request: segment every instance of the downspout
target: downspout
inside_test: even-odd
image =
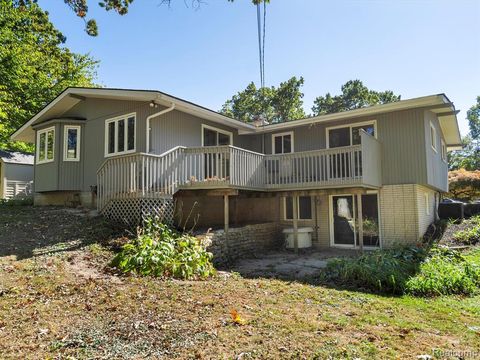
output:
[[[158,112],[148,116],[146,119],[146,152],[150,154],[150,121],[151,119],[156,117],[167,113],[174,110],[175,108],[175,103],[172,102],[170,107],[169,107]]]

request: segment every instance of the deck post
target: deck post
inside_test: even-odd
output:
[[[357,199],[358,219],[358,226],[359,244],[359,248],[362,253],[364,249],[364,247],[363,240],[364,242],[363,233],[363,223],[362,204],[362,194],[360,193],[358,194],[357,195]]]
[[[293,225],[294,233],[293,231],[294,239],[294,246],[295,254],[298,254],[298,202],[299,198],[297,194],[292,197],[293,207]]]
[[[229,228],[229,197],[226,193],[223,197],[224,199],[224,225],[225,239],[225,243],[226,247],[227,257],[230,257],[230,253],[228,236]]]

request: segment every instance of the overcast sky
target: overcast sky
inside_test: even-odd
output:
[[[370,88],[376,90],[392,90],[404,99],[445,92],[460,111],[459,118],[462,134],[467,132],[466,111],[480,94],[480,0],[345,1],[291,0],[272,0],[267,7],[265,65],[266,85],[276,85],[294,75],[305,77],[304,100],[305,109],[309,112],[315,97],[327,93],[337,94],[342,84],[351,79],[360,79]],[[105,86],[123,88],[157,89],[213,109],[218,110],[226,99],[242,89],[251,81],[259,82],[256,8],[247,0],[237,0],[233,3],[222,0],[205,0],[199,9],[185,6],[185,0],[172,0],[172,7],[160,6],[161,0],[135,0],[128,14],[122,17],[99,8],[96,0],[90,0],[90,16],[96,18],[101,33],[96,39],[86,35],[82,21],[73,14],[61,0],[40,0],[39,4],[50,13],[51,20],[67,37],[67,46],[76,52],[89,53],[100,62],[98,81]]]

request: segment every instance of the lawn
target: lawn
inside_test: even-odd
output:
[[[480,296],[463,298],[452,296],[427,299],[408,297],[391,297],[345,290],[309,282],[292,282],[268,279],[246,279],[234,273],[221,273],[214,279],[206,281],[164,281],[150,278],[120,277],[105,271],[104,267],[112,257],[111,240],[121,235],[101,220],[75,211],[66,212],[56,208],[0,207],[0,353],[2,358],[183,358],[273,358],[412,358],[425,354],[433,355],[435,350],[449,351],[480,356]],[[244,320],[244,325],[234,324],[230,313],[234,308]]]

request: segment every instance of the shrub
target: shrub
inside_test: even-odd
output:
[[[33,197],[26,197],[24,198],[20,198],[4,199],[0,199],[0,205],[11,206],[29,206],[33,205]]]
[[[471,218],[462,222],[468,227],[466,229],[457,231],[453,235],[453,239],[458,242],[468,245],[474,245],[480,241],[480,215]]]
[[[348,285],[365,288],[376,291],[388,293],[400,294],[404,292],[405,282],[414,274],[418,267],[419,262],[423,259],[426,254],[424,248],[412,247],[406,247],[390,250],[378,250],[371,252],[367,252],[356,258],[345,258],[333,259],[328,262],[326,271],[328,279]]]
[[[428,296],[457,294],[470,295],[476,293],[480,285],[480,250],[478,258],[467,257],[456,251],[443,248],[433,248],[429,251],[423,248],[409,247],[390,250],[379,250],[364,254],[356,258],[335,259],[328,262],[326,272],[328,279],[345,284],[380,292],[394,294],[409,294],[417,296]]]
[[[467,200],[475,199],[480,197],[480,170],[472,171],[468,171],[464,169],[458,169],[460,170],[449,171],[448,175],[449,187],[449,192],[450,196],[458,199]]]
[[[418,274],[408,280],[405,285],[406,293],[418,296],[428,296],[458,294],[467,295],[471,295],[477,292],[480,285],[480,265],[462,255],[458,252],[441,248],[436,248],[420,266]]]
[[[153,219],[148,219],[145,223],[144,229],[139,230],[136,238],[124,245],[121,250],[112,261],[112,265],[125,273],[134,273],[142,275],[149,275],[159,277],[170,277],[182,279],[201,279],[206,278],[214,274],[215,270],[211,262],[212,254],[206,251],[205,244],[203,244],[196,238],[187,234],[180,234],[168,227],[167,225],[160,223]]]

